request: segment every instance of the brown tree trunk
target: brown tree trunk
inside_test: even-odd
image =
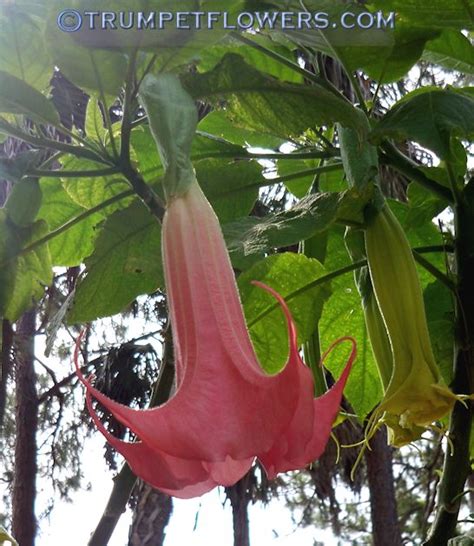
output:
[[[165,538],[165,531],[170,519],[173,509],[172,498],[140,481],[138,488],[138,498],[137,505],[135,509],[132,524],[130,530],[128,546],[163,546]]]
[[[7,385],[8,379],[11,373],[12,363],[12,341],[13,333],[9,321],[4,319],[2,323],[1,350],[0,355],[0,431],[2,430],[3,426],[6,407],[7,391]]]
[[[391,448],[387,444],[387,434],[384,426],[374,436],[370,443],[371,450],[366,450],[365,456],[367,468],[367,475],[370,494],[370,499],[373,541],[373,546],[402,546],[401,533],[399,529],[394,483]]]
[[[37,464],[36,457],[36,436],[38,417],[38,403],[36,391],[36,378],[34,370],[34,357],[35,311],[30,311],[25,313],[18,323],[16,339],[16,433],[15,456],[15,470],[13,486],[13,521],[12,526],[13,534],[21,546],[34,546],[36,531],[35,505]]]
[[[249,524],[248,511],[248,505],[250,501],[250,495],[248,490],[249,482],[252,474],[249,472],[239,481],[235,485],[226,488],[226,493],[231,503],[232,508],[233,522],[234,546],[250,546]]]

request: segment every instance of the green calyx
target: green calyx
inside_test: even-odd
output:
[[[195,134],[198,120],[198,113],[194,102],[190,95],[184,90],[178,78],[171,74],[162,74],[158,76],[148,74],[140,85],[139,98],[147,114],[150,128],[156,143],[165,171],[163,182],[164,191],[167,201],[173,198],[185,194],[195,179],[195,173],[190,159],[192,142]]]

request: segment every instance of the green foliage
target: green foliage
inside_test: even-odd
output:
[[[3,8],[4,13],[0,15],[0,70],[4,71],[41,91],[47,87],[53,74],[53,65],[49,58],[44,45],[42,23],[39,18],[32,16],[21,8],[12,5]]]
[[[83,259],[92,253],[94,240],[97,234],[95,227],[103,218],[101,211],[83,218],[78,222],[53,238],[49,242],[49,247],[52,264],[56,266],[75,266],[80,265]],[[85,213],[87,209],[83,207],[71,198],[57,178],[41,178],[42,203],[37,218],[46,221],[51,233]]]
[[[219,105],[225,100],[225,110],[230,120],[238,126],[242,126],[273,135],[289,137],[299,135],[309,128],[336,121],[359,130],[362,124],[360,113],[348,102],[319,85],[309,86],[283,83],[262,73],[246,63],[240,55],[228,53],[215,68],[204,74],[197,74],[183,77],[183,83],[193,97],[209,99],[213,104]]]
[[[0,112],[19,114],[23,114],[40,123],[52,124],[54,125],[59,122],[59,117],[53,105],[45,96],[22,80],[6,72],[0,70]]]
[[[268,373],[275,373],[285,364],[288,354],[288,340],[286,320],[272,297],[262,289],[251,284],[252,280],[258,280],[272,287],[284,297],[287,301],[298,330],[298,342],[303,343],[310,337],[315,328],[324,303],[330,294],[330,286],[328,282],[311,288],[310,283],[324,276],[326,271],[317,260],[306,258],[305,256],[291,253],[283,253],[264,259],[239,276],[238,283],[251,338],[257,355],[262,366]]]
[[[119,313],[139,295],[151,292],[163,286],[163,275],[161,261],[161,229],[156,220],[138,200],[125,209],[114,212],[103,225],[92,255],[85,260],[86,274],[83,280],[78,285],[71,310],[68,317],[69,323],[84,322]]]
[[[15,225],[9,216],[6,210],[0,210],[0,315],[13,322],[15,321],[36,302],[41,298],[44,292],[44,288],[50,284],[53,278],[50,254],[47,245],[41,245],[32,250],[22,254],[22,250],[44,236],[48,232],[46,222],[40,221],[25,227]]]
[[[399,17],[409,21],[412,26],[419,27],[443,28],[448,27],[460,29],[473,28],[474,24],[473,9],[474,11],[474,2],[471,0],[434,0],[427,2],[424,0],[371,0],[369,5],[381,9],[385,12],[389,10],[396,10]]]
[[[371,134],[373,141],[379,141],[384,137],[389,137],[399,140],[409,139],[417,142],[433,151],[442,159],[452,160],[451,136],[469,138],[474,134],[474,99],[453,89],[428,88],[419,90],[407,95],[392,108],[377,125]]]
[[[423,59],[445,67],[447,69],[456,70],[462,73],[470,74],[474,74],[474,48],[469,39],[460,32],[455,30],[447,29],[442,32],[438,38],[428,41],[423,54]]]

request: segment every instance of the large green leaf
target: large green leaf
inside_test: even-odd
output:
[[[275,304],[274,298],[260,288],[251,284],[251,280],[258,280],[272,287],[284,297],[325,275],[325,270],[317,260],[310,259],[300,254],[285,253],[272,256],[259,262],[246,272],[239,276],[238,283],[251,338],[261,365],[269,374],[278,371],[286,362],[289,350],[287,325],[281,310]],[[309,338],[316,327],[323,303],[330,295],[330,285],[326,284],[308,289],[302,294],[287,300],[298,331],[298,343],[301,344]]]
[[[382,12],[373,10],[371,15],[366,5],[362,6],[356,3],[337,0],[324,1],[318,0],[307,0],[304,5],[308,12],[326,14],[327,25],[321,21],[319,28],[307,28],[303,25],[293,30],[280,30],[284,35],[298,45],[315,49],[338,60],[348,70],[364,69],[374,79],[383,83],[394,81],[405,75],[421,56],[426,41],[436,36],[439,32],[431,29],[417,28],[396,19],[396,17],[385,10]],[[284,0],[273,0],[274,4],[281,5],[281,9],[288,9],[288,2]],[[301,3],[294,1],[289,4],[294,11],[301,12]],[[357,24],[357,16],[361,16],[361,22],[366,25],[371,21],[371,28],[363,28]],[[348,24],[352,28],[345,28]]]
[[[18,6],[10,5],[0,17],[0,69],[20,79],[39,90],[46,89],[53,74],[53,65],[47,54],[44,44],[40,20],[31,16]]]
[[[439,281],[435,281],[427,285],[424,291],[424,300],[430,337],[436,361],[447,384],[451,383],[453,375],[454,321],[455,321],[452,295],[448,288]]]
[[[449,27],[460,29],[469,29],[474,28],[474,4],[473,0],[431,0],[428,2],[425,0],[370,0],[370,7],[381,9],[385,12],[394,9],[397,13],[397,18],[407,20],[414,26],[421,26],[438,28]]]
[[[344,336],[353,336],[357,343],[357,359],[349,377],[344,393],[355,411],[360,418],[364,418],[380,400],[382,395],[382,386],[372,352],[368,335],[366,330],[360,297],[352,273],[347,273],[332,280],[332,295],[325,305],[319,324],[320,341],[321,349],[325,350],[337,339]],[[344,245],[342,230],[331,230],[328,244],[327,255],[324,266],[328,272],[337,270],[350,264],[350,259]],[[342,354],[344,347],[330,354],[325,364],[337,378],[341,373],[346,361]]]
[[[139,295],[149,293],[164,285],[161,258],[161,226],[141,202],[137,201],[125,209],[117,211],[107,219],[97,239],[94,252],[86,261],[86,275],[77,287],[72,307],[68,317],[69,323],[84,322],[121,312]]]
[[[318,85],[299,85],[280,82],[248,65],[241,56],[232,53],[226,55],[214,69],[204,74],[195,74],[183,76],[183,81],[188,91],[196,98],[205,98],[218,107],[225,105],[225,112],[236,125],[283,137],[298,136],[308,129],[337,121],[346,126],[361,130],[361,113],[343,98]]]
[[[235,40],[228,40],[224,43],[220,43],[210,48],[203,50],[199,55],[199,61],[198,68],[202,71],[206,71],[212,69],[221,59],[226,54],[230,52],[237,53],[243,57],[248,64],[261,71],[269,74],[283,81],[295,83],[302,83],[303,79],[301,73],[249,45],[244,44]],[[259,45],[289,61],[296,63],[295,55],[292,51],[285,47],[274,42],[268,37],[261,35],[254,35],[251,39]]]
[[[41,205],[42,198],[42,194],[37,178],[27,178],[15,183],[9,194],[5,207],[12,222],[18,226],[26,226],[32,223],[35,219],[37,213]]]
[[[43,295],[45,287],[51,283],[53,275],[51,261],[48,246],[44,244],[25,254],[19,255],[22,249],[44,236],[48,231],[45,222],[40,221],[27,227],[18,227],[8,218],[6,210],[0,210],[0,315],[14,322],[27,310],[33,306]]]
[[[413,140],[435,152],[441,159],[452,159],[452,155],[450,142],[451,136],[470,138],[474,133],[474,98],[464,93],[449,89],[428,88],[409,94],[396,104],[375,127],[371,134],[373,141],[379,141],[386,137],[402,140]]]
[[[55,125],[59,123],[59,116],[53,105],[45,96],[22,80],[6,72],[0,70],[0,112],[19,114],[23,114],[35,121],[42,123]]]
[[[66,177],[61,178],[62,183],[64,188],[71,198],[79,205],[87,209],[97,206],[109,199],[129,190],[131,186],[119,175],[104,176]],[[62,166],[67,176],[67,171],[92,171],[103,168],[103,166],[91,161],[71,156],[66,156],[61,159]],[[104,209],[103,213],[104,215],[118,209],[126,207],[133,198],[129,197],[118,201]]]
[[[258,197],[258,185],[264,185],[268,182],[262,176],[262,168],[255,161],[244,161],[228,162],[220,160],[207,160],[196,163],[196,172],[198,180],[206,196],[211,203],[219,219],[223,223],[248,215]]]
[[[49,246],[52,264],[56,266],[76,266],[82,263],[83,259],[92,253],[97,232],[96,225],[104,219],[103,214],[98,212],[84,218],[79,222],[49,241]],[[51,232],[85,213],[86,209],[75,202],[63,188],[59,179],[55,178],[42,178],[40,184],[43,198],[41,207],[36,218],[46,221]]]
[[[125,55],[120,51],[112,49],[101,49],[85,46],[80,40],[80,36],[74,32],[64,32],[58,27],[57,20],[58,14],[65,9],[62,1],[52,3],[48,7],[49,11],[45,36],[46,46],[54,63],[68,79],[81,88],[92,94],[103,93],[112,98],[117,96],[125,78],[127,61]],[[100,36],[102,32],[92,31],[89,36]],[[70,4],[68,8],[74,7]]]
[[[462,73],[474,74],[474,47],[468,38],[458,31],[447,29],[436,39],[427,42],[423,55],[423,59],[440,65],[448,69],[456,70]]]
[[[362,222],[363,209],[369,196],[365,197],[354,191],[350,191],[342,193],[327,193],[311,195],[301,200],[289,210],[261,218],[249,217],[224,225],[223,230],[234,267],[245,269],[258,258],[277,249],[294,245],[311,237],[316,233],[326,230],[338,219],[353,220]]]
[[[205,116],[198,125],[198,129],[202,131],[219,137],[231,143],[243,146],[249,146],[273,149],[277,148],[285,142],[285,138],[279,137],[237,126],[225,116],[225,112],[215,110]]]
[[[324,161],[322,172],[317,174],[309,172],[303,176],[293,177],[296,173],[304,173],[304,171],[321,167],[321,160],[317,159],[309,159],[297,160],[289,158],[290,159],[278,159],[276,164],[278,175],[283,178],[283,181],[287,189],[294,195],[299,198],[303,198],[311,187],[317,175],[318,187],[321,192],[332,191],[342,191],[348,187],[344,179],[344,172],[340,162],[328,161]]]

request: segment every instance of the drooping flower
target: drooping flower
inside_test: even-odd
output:
[[[355,343],[351,338],[353,350],[345,370],[334,386],[322,397],[314,400],[311,372],[300,359],[296,339],[296,330],[285,302],[270,288],[260,285],[276,297],[286,316],[289,333],[289,361],[279,373],[272,375],[265,374],[257,359],[246,326],[233,272],[217,217],[195,180],[184,193],[169,200],[163,223],[163,260],[175,351],[176,391],[169,401],[159,407],[145,410],[131,409],[110,399],[96,389],[77,371],[88,392],[88,406],[95,423],[104,436],[126,459],[135,473],[153,486],[173,495],[186,498],[200,495],[219,484],[228,485],[236,482],[247,472],[257,455],[271,477],[282,471],[304,467],[320,455],[328,440],[333,422],[338,412],[344,386],[355,355]],[[100,422],[92,406],[91,397],[96,399],[137,436],[137,443],[124,442],[110,435]]]
[[[401,226],[387,204],[371,222],[365,232],[365,243],[373,293],[368,295],[365,310],[366,320],[372,344],[384,387],[384,398],[372,418],[373,423],[382,415],[389,430],[389,439],[393,445],[401,446],[419,437],[430,424],[445,416],[452,408],[458,398],[444,383],[433,354],[426,318],[422,292],[410,246]]]

